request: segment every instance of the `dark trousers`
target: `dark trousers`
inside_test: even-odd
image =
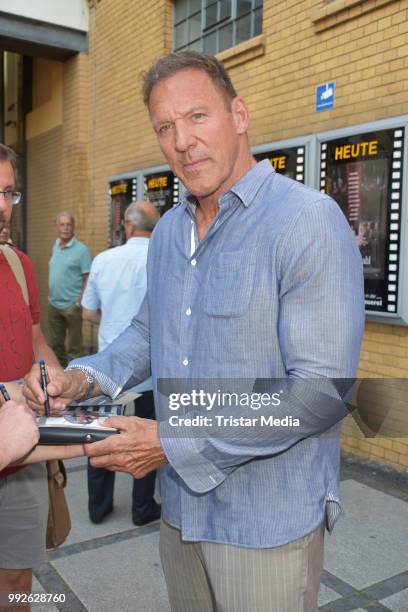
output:
[[[102,468],[95,468],[91,466],[88,459],[88,485],[89,501],[88,506],[91,519],[97,522],[112,510],[114,489],[115,473],[109,470]],[[154,494],[156,471],[153,471],[141,479],[134,479],[132,497],[132,515],[134,519],[142,519],[148,516],[151,512],[155,504],[153,497]],[[142,396],[135,400],[135,416],[145,418],[154,419],[155,415],[153,394],[152,390],[142,393]]]
[[[65,309],[58,309],[48,302],[48,321],[51,346],[55,353],[61,365],[65,368],[69,361],[82,356],[82,309],[74,304]]]

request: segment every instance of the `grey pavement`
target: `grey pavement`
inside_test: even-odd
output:
[[[87,506],[86,463],[82,458],[66,462],[69,481],[67,492],[72,522],[72,530],[66,542],[59,548],[49,552],[48,561],[36,574],[33,590],[37,592],[59,593],[66,601],[32,606],[35,612],[117,612],[166,612],[170,610],[158,552],[159,521],[143,527],[135,527],[131,520],[131,477],[125,474],[116,474],[114,511],[102,524],[94,525],[88,519]],[[342,495],[345,513],[336,526],[334,533],[326,537],[325,563],[319,599],[319,611],[346,612],[379,611],[408,612],[408,477],[378,468],[369,463],[343,456]]]

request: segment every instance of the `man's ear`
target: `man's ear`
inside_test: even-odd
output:
[[[129,239],[132,232],[131,230],[131,226],[128,221],[123,220],[123,228],[124,226],[126,240],[128,240]]]
[[[231,105],[231,111],[236,128],[237,134],[242,134],[246,133],[249,127],[250,123],[250,117],[248,108],[243,98],[238,96],[232,100]]]

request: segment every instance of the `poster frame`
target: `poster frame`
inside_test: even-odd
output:
[[[150,174],[154,174],[164,172],[168,172],[172,169],[167,165],[159,165],[161,166],[156,166],[142,169],[140,172],[141,176],[140,189],[140,195],[138,191],[138,199],[144,199],[144,179],[146,175]],[[178,201],[180,201],[182,195],[185,190],[184,186],[178,178]],[[138,187],[139,189],[139,182]]]
[[[107,217],[106,240],[106,248],[112,248],[111,240],[112,218],[111,194],[110,191],[112,182],[116,182],[128,180],[136,179],[136,196],[138,199],[139,185],[140,180],[137,172],[134,171],[130,172],[122,173],[115,175],[109,176],[107,180],[106,193],[106,205]]]
[[[315,171],[314,182],[313,186],[320,191],[321,143],[356,135],[401,127],[404,131],[403,165],[402,169],[400,219],[399,266],[398,275],[398,295],[397,308],[395,313],[372,311],[366,308],[366,320],[383,324],[408,325],[408,204],[407,200],[408,194],[408,115],[403,115],[382,120],[350,126],[330,131],[316,133],[316,156],[314,165]]]
[[[303,146],[305,147],[305,166],[304,185],[314,187],[316,186],[315,179],[315,169],[316,149],[317,143],[315,135],[311,134],[311,135],[271,142],[252,146],[251,151],[253,155],[287,148],[293,148]]]
[[[110,186],[112,182],[136,179],[136,199],[141,201],[144,197],[144,178],[146,174],[151,174],[163,172],[167,172],[171,170],[169,166],[165,164],[158,165],[113,175],[107,177],[106,199],[107,219],[107,247],[109,246],[110,240],[110,233],[112,221],[111,199],[110,192]],[[184,185],[179,180],[179,200],[185,190]]]

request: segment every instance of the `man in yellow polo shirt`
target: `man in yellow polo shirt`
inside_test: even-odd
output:
[[[82,355],[82,323],[81,302],[82,296],[90,270],[92,258],[88,247],[77,239],[75,235],[75,219],[70,213],[62,212],[56,217],[56,229],[58,237],[54,245],[49,265],[49,294],[48,317],[50,336],[50,343],[62,366],[66,366],[67,362]]]

